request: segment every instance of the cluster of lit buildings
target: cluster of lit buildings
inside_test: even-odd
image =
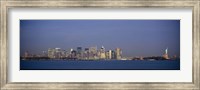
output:
[[[35,57],[48,57],[50,59],[73,59],[86,60],[90,60],[107,59],[114,59],[121,60],[122,58],[122,50],[119,48],[114,49],[116,50],[110,50],[106,51],[106,50],[103,46],[99,49],[98,50],[96,45],[95,47],[91,47],[87,48],[78,47],[75,49],[70,49],[70,51],[64,50],[63,50],[60,48],[49,48],[48,51],[44,51],[41,53],[43,54]],[[30,57],[30,54],[27,52],[25,52],[25,56],[23,57],[27,58]]]
[[[115,50],[110,50],[106,51],[106,50],[103,46],[99,49],[98,50],[96,45],[95,47],[91,47],[87,48],[78,47],[75,49],[70,49],[69,51],[65,50],[63,50],[60,48],[50,48],[46,51],[42,51],[42,54],[33,55],[26,51],[22,59],[63,59],[84,60],[167,60],[171,59],[172,60],[180,58],[175,55],[170,58],[168,54],[168,49],[169,48],[165,49],[165,53],[161,56],[157,56],[143,57],[122,57],[122,50],[119,48],[115,48]]]

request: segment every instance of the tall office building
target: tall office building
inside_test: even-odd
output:
[[[80,55],[82,51],[82,47],[77,47],[77,55],[79,53]]]
[[[109,59],[109,51],[106,51],[105,56],[106,54],[106,59]]]
[[[83,56],[82,47],[77,47],[77,59],[82,59]]]
[[[115,51],[113,51],[111,52],[112,56],[111,54],[111,59],[116,59],[116,55]]]
[[[106,57],[105,53],[105,49],[102,45],[102,48],[100,50],[100,59],[105,59]]]
[[[97,59],[100,59],[101,55],[101,54],[100,50],[97,50]]]
[[[120,48],[116,48],[116,58],[117,60],[121,60],[122,56],[122,52]]]
[[[94,47],[90,47],[89,50],[89,59],[96,59],[97,55],[97,47],[96,46]]]
[[[112,59],[112,50],[107,51],[109,52],[109,56],[108,59]]]
[[[70,50],[68,51],[66,50],[65,56],[66,58],[70,58],[71,51]]]
[[[61,56],[62,60],[64,58],[66,58],[66,52],[67,54],[66,50],[61,50]]]
[[[106,59],[110,59],[108,60],[113,59],[112,56],[112,52],[114,51],[110,50],[108,51],[106,51]]]
[[[55,48],[55,57],[56,59],[60,59],[61,57],[61,49],[59,48]]]
[[[70,50],[70,55],[73,50],[72,47]]]
[[[89,48],[85,48],[84,55],[84,59],[89,59]]]
[[[77,59],[76,54],[77,56],[77,52],[74,50],[72,50],[71,53],[71,59]]]
[[[54,57],[55,55],[54,56],[55,52],[54,53],[55,50],[51,48],[49,48],[48,51],[48,57],[51,58],[56,58]]]

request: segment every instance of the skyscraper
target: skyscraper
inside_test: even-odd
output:
[[[90,47],[89,50],[89,59],[95,59],[97,55],[97,47],[96,46],[94,47]]]
[[[117,60],[121,60],[122,56],[122,52],[120,48],[116,48],[116,58]]]
[[[112,59],[112,50],[109,50],[109,59]]]
[[[89,59],[89,48],[85,48],[84,55],[84,59]]]
[[[76,59],[77,57],[76,58],[77,52],[74,50],[72,50],[71,53],[71,59]]]
[[[55,48],[55,58],[60,59],[61,57],[61,49],[59,48]]]
[[[112,53],[111,58],[112,59],[116,59],[116,55],[115,51],[110,52]]]
[[[77,47],[77,59],[82,59],[83,55],[82,51],[82,47]]]
[[[102,45],[102,48],[100,50],[100,59],[105,59],[106,57],[105,53],[105,49]]]
[[[67,51],[66,49],[66,53],[65,56],[66,58],[70,58],[70,55],[71,51]]]
[[[56,58],[54,57],[55,55],[54,56],[55,52],[54,53],[55,50],[51,48],[49,48],[48,51],[48,57],[52,59],[52,58]]]
[[[110,51],[106,51],[106,59],[112,59],[112,50],[108,50]]]
[[[61,50],[61,58],[63,58],[61,59],[66,58],[66,53],[67,53],[65,50]]]
[[[109,51],[106,51],[105,55],[106,53],[106,59],[109,59]]]
[[[77,55],[79,52],[79,55],[82,51],[82,47],[77,47]]]

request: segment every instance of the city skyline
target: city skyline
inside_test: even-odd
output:
[[[99,46],[103,45],[103,46],[107,47],[107,50],[111,50],[118,47],[122,48],[123,52],[123,56],[127,57],[142,56],[161,56],[166,48],[169,48],[169,55],[171,56],[175,55],[180,56],[180,20],[20,20],[20,54],[23,55],[25,51],[29,51],[33,53],[33,54],[37,54],[50,48],[54,48],[58,47],[66,50],[67,49],[73,48],[75,49],[80,46],[83,47]]]
[[[93,46],[95,47],[78,47],[75,49],[71,48],[70,50],[67,50],[59,48],[50,48],[47,50],[41,52],[43,53],[35,54],[31,54],[31,52],[27,51],[21,56],[21,58],[26,59],[31,59],[35,58],[42,59],[73,59],[77,60],[75,59],[82,60],[89,60],[106,59],[114,59],[121,60],[126,58],[122,58],[122,52],[121,48],[117,48],[110,50],[106,50],[104,46],[102,46],[102,47],[98,49],[97,46]]]
[[[19,57],[23,60],[29,60],[38,59],[47,60],[51,59],[60,60],[60,59],[65,60],[162,60],[160,59],[167,60],[173,60],[180,59],[180,57],[176,55],[172,56],[169,56],[168,53],[168,48],[166,48],[163,55],[161,56],[143,56],[127,57],[123,57],[122,50],[121,48],[115,48],[115,50],[106,50],[106,49],[103,45],[102,47],[98,49],[97,46],[93,46],[95,47],[78,47],[75,49],[71,48],[69,51],[64,49],[58,48],[49,48],[49,49],[45,51],[41,51],[43,52],[38,54],[33,54],[27,51],[21,56]]]

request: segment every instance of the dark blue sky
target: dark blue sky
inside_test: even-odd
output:
[[[47,52],[48,48],[54,48],[58,47],[69,51],[71,48],[75,49],[80,46],[84,48],[86,47],[97,46],[99,49],[103,45],[107,50],[111,49],[113,50],[117,47],[121,48],[124,56],[159,56],[163,54],[165,49],[168,47],[168,51],[169,55],[180,55],[180,20],[20,20],[20,55],[24,54],[25,51],[29,51],[31,53],[35,54],[40,53],[46,49]]]

